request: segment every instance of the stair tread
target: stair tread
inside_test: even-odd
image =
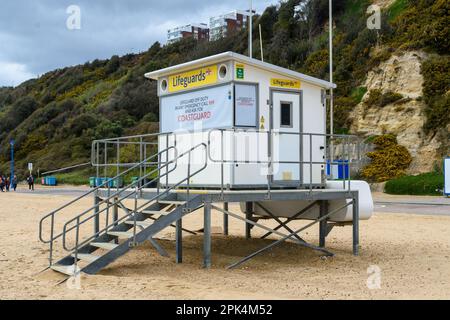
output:
[[[90,262],[93,262],[99,258],[101,257],[96,255],[90,254],[88,254],[78,253],[77,257],[78,259]],[[75,257],[75,254],[71,254],[72,257]]]
[[[90,245],[95,247],[108,250],[112,250],[116,248],[118,245],[113,243],[107,242],[94,242],[90,243]]]
[[[49,267],[53,270],[60,273],[70,276],[74,275],[75,266],[73,265],[62,265],[56,264]]]
[[[113,231],[109,231],[108,234],[114,236],[116,236],[120,238],[128,238],[126,239],[133,237],[133,232],[125,232]]]
[[[142,211],[141,212],[141,213],[154,215],[155,214],[162,215],[166,215],[170,213],[170,212],[165,211],[151,210],[144,210]]]
[[[171,204],[182,205],[186,203],[186,201],[174,200],[159,200],[158,202],[162,204]]]
[[[147,227],[153,224],[151,223],[153,222],[141,221],[136,221],[136,224],[139,226]],[[134,221],[132,220],[128,220],[124,222],[129,225],[134,225]]]

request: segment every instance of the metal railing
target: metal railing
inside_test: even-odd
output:
[[[330,144],[324,141],[323,145],[324,151],[324,157],[323,161],[313,161],[313,137],[322,137],[326,139],[331,139],[339,141],[342,147],[342,151],[340,157],[348,167],[348,175],[344,170],[344,176],[342,180],[343,185],[343,189],[351,190],[351,165],[359,164],[361,155],[360,150],[360,138],[354,135],[326,134],[276,131],[272,130],[268,131],[264,131],[256,129],[226,128],[221,128],[217,129],[213,129],[208,132],[208,146],[211,146],[211,137],[214,132],[220,132],[220,159],[215,159],[211,153],[211,148],[208,148],[208,155],[210,162],[221,164],[221,192],[223,197],[224,189],[224,164],[259,164],[268,165],[267,186],[268,198],[270,198],[271,186],[273,183],[273,167],[277,164],[290,164],[299,166],[299,183],[298,188],[305,184],[301,176],[305,165],[309,167],[309,183],[306,184],[312,192],[313,186],[313,166],[318,165],[322,166],[333,165],[341,165],[344,163],[333,160],[328,160],[328,149]],[[252,133],[266,135],[267,146],[268,153],[265,159],[260,160],[242,159],[224,159],[224,132],[239,133]],[[275,136],[280,137],[284,135],[298,137],[299,151],[299,160],[274,160],[274,145],[273,141]],[[306,138],[309,144],[309,160],[303,161],[303,146]],[[354,150],[357,152],[357,160],[351,156],[351,145],[355,146]],[[227,154],[235,154],[230,152]]]
[[[86,238],[82,241],[79,241],[80,226],[93,219],[109,207],[115,204],[109,204],[109,200],[117,197],[117,193],[102,201],[108,202],[107,207],[87,217],[84,217],[92,210],[87,210],[77,216],[66,222],[63,228],[63,248],[67,251],[75,251],[75,259],[78,252],[78,250],[96,238],[101,234],[107,232],[125,220],[131,217],[133,218],[133,241],[135,242],[137,222],[136,215],[140,210],[144,209],[154,201],[156,201],[169,194],[173,190],[182,184],[187,181],[188,191],[190,188],[190,179],[202,171],[207,167],[207,156],[206,158],[207,146],[204,142],[197,145],[182,153],[155,170],[161,169],[166,166],[171,164],[175,164],[182,158],[186,156],[190,159],[192,153],[200,148],[204,148],[205,156],[205,162],[199,169],[192,173],[190,171],[190,160],[188,160],[188,171],[186,177],[175,184],[167,188],[162,192],[158,192],[155,196],[140,205],[139,206],[135,200],[135,207],[122,217],[105,226],[105,227],[91,236]],[[153,178],[151,181],[140,184],[138,183],[141,182],[151,174],[149,173],[135,182],[136,188],[130,193],[114,202],[120,203],[131,196],[137,196],[140,190],[144,188],[153,181],[162,177]],[[68,233],[73,230],[75,230],[76,242],[73,247],[68,247],[66,238]],[[175,168],[169,171],[169,173],[175,171]],[[75,222],[77,223],[71,226],[69,225]],[[189,198],[188,196],[187,204],[188,205]],[[191,209],[188,207],[184,209]]]
[[[163,133],[132,136],[92,141],[91,163],[97,170],[98,178],[100,169],[104,168],[104,176],[108,177],[108,168],[116,168],[116,175],[112,178],[105,181],[85,194],[71,201],[48,214],[41,219],[39,225],[39,239],[50,246],[49,260],[52,265],[55,240],[62,238],[62,246],[64,250],[73,252],[76,263],[79,250],[101,235],[107,233],[121,222],[132,219],[133,223],[133,242],[136,241],[137,216],[143,208],[167,195],[173,190],[181,186],[186,189],[188,203],[190,198],[191,178],[204,170],[208,165],[208,161],[220,164],[221,170],[220,186],[223,199],[225,190],[224,171],[224,165],[241,163],[267,165],[268,170],[266,178],[267,190],[267,199],[271,198],[271,190],[274,179],[273,167],[277,164],[299,165],[299,188],[307,185],[312,193],[313,185],[313,166],[325,166],[343,163],[328,159],[329,153],[327,139],[339,142],[342,147],[341,158],[348,166],[348,175],[344,173],[343,182],[343,189],[351,190],[351,172],[350,167],[358,163],[360,159],[360,139],[356,136],[290,132],[269,130],[265,131],[256,129],[225,128],[208,130],[206,139],[183,152],[179,153],[177,147],[177,135],[173,133]],[[225,158],[224,134],[231,131],[232,136],[242,132],[259,134],[263,136],[269,152],[266,158],[257,160],[245,159]],[[107,194],[105,198],[101,199],[88,209],[64,222],[61,232],[55,232],[55,219],[65,209],[91,195],[97,196],[100,189],[107,189]],[[274,141],[283,136],[297,136],[299,149],[298,159],[290,160],[274,159]],[[99,225],[95,228],[95,232],[80,239],[80,228],[91,221],[99,221],[101,215],[105,215],[105,225],[101,230]],[[179,181],[169,185],[169,175],[179,168],[178,163],[183,158],[187,158],[186,174]],[[139,169],[138,179],[120,189],[119,184],[111,190],[111,181],[116,181]],[[324,157],[323,161],[313,160],[313,142],[318,136],[323,138]],[[156,181],[157,189],[156,195],[144,203],[139,205],[137,201],[143,189],[151,186]],[[192,172],[192,154],[199,149],[204,150],[204,161],[199,169]],[[220,159],[214,157],[211,153],[212,135],[216,132],[220,133]],[[124,216],[110,219],[110,209],[119,204],[125,212]],[[124,158],[124,149],[132,154],[136,151],[139,156],[139,160]],[[47,222],[50,229],[50,238],[43,238],[43,224]],[[128,209],[122,204],[123,200],[134,199],[134,209]],[[309,173],[309,183],[303,182],[303,170],[308,166]],[[75,236],[75,245],[69,245],[69,236]],[[161,150],[147,157],[148,152],[156,148]],[[303,160],[303,154],[309,154],[309,160]],[[165,187],[161,188],[161,182],[165,178]],[[309,148],[304,148],[304,143],[309,143]],[[357,153],[357,159],[353,156]]]
[[[67,203],[53,211],[41,218],[39,225],[39,237],[40,241],[50,246],[49,257],[50,265],[52,264],[53,252],[53,248],[54,242],[58,239],[63,236],[64,230],[60,232],[55,235],[55,219],[56,215],[60,213],[65,209],[87,197],[94,194],[96,195],[99,190],[107,187],[110,193],[111,186],[111,181],[116,181],[138,167],[138,166],[142,165],[156,157],[161,158],[160,155],[164,153],[167,153],[171,150],[177,151],[175,147],[169,147],[151,156],[146,159],[141,163],[139,163],[116,176],[102,183],[88,192],[82,195]],[[50,239],[44,239],[43,234],[43,226],[45,222],[50,219]],[[83,212],[88,212],[93,210],[98,206],[96,205]],[[122,189],[114,194],[116,195],[121,194],[126,189]],[[128,186],[130,187],[136,184],[136,181]],[[104,199],[99,205],[106,202]],[[176,165],[172,170],[172,171],[176,169]],[[110,199],[111,197],[107,198]]]

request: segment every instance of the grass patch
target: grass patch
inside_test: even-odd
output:
[[[361,102],[363,97],[366,93],[367,92],[367,88],[365,87],[356,87],[358,88],[354,88],[351,93],[351,97],[355,100],[356,103],[360,103]]]
[[[52,176],[56,177],[57,181],[58,184],[81,185],[89,185],[89,177],[93,175],[91,169],[87,169],[89,170],[83,170],[75,171],[67,173],[62,173],[51,175]]]
[[[385,186],[385,192],[389,194],[400,195],[442,195],[442,191],[444,186],[444,177],[442,173],[432,172],[430,173],[426,173],[415,176],[403,176],[399,178],[388,181]]]
[[[388,11],[389,17],[389,21],[391,21],[395,19],[398,16],[407,8],[408,4],[408,0],[397,0],[389,7]]]

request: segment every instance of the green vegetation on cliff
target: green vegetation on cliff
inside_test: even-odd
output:
[[[9,165],[8,140],[14,136],[16,142],[16,157],[19,174],[24,175],[27,162],[33,162],[41,172],[89,161],[91,143],[92,139],[153,132],[158,128],[158,100],[156,94],[156,84],[144,78],[143,73],[229,50],[245,54],[247,49],[247,32],[241,32],[215,42],[199,43],[189,39],[170,45],[162,46],[156,42],[145,52],[112,57],[108,60],[95,60],[78,66],[51,71],[37,79],[30,80],[14,88],[0,88],[0,172],[7,172]],[[449,17],[449,2],[444,0],[398,0],[383,13],[382,30],[367,30],[366,25],[366,8],[371,4],[369,0],[334,1],[335,25],[335,80],[337,84],[335,124],[337,132],[349,132],[349,113],[361,100],[367,89],[362,86],[368,71],[390,57],[395,50],[410,49],[424,49],[437,55],[449,53],[449,29],[447,25]],[[266,61],[321,78],[328,78],[328,0],[289,0],[267,8],[262,15],[255,17],[254,47],[259,49],[258,24],[262,27],[265,56]],[[430,84],[424,88],[424,98],[428,106],[426,113],[428,120],[426,127],[430,131],[442,129],[448,124],[448,58],[438,57],[425,63],[423,69],[424,76]],[[447,87],[440,87],[442,78],[447,83]],[[259,58],[260,53],[256,52],[254,57]],[[383,98],[398,99],[392,96]]]

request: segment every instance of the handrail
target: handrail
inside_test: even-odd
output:
[[[161,133],[155,133],[139,135],[127,136],[114,138],[100,139],[94,140],[93,143],[100,142],[104,142],[113,141],[130,139],[147,137],[160,136],[170,135],[174,135],[176,133],[172,132],[165,132]]]
[[[101,210],[103,211],[96,212],[82,221],[80,221],[81,217],[85,214],[81,214],[66,222],[63,228],[63,246],[66,251],[76,251],[75,256],[79,248],[84,246],[94,239],[100,234],[107,231],[112,227],[116,226],[125,219],[137,213],[141,209],[145,207],[152,202],[160,198],[179,186],[186,181],[188,181],[188,188],[190,183],[190,179],[205,169],[208,163],[207,150],[208,148],[206,143],[200,143],[177,156],[165,165],[175,162],[176,164],[178,160],[187,155],[190,157],[191,153],[199,147],[203,147],[205,150],[205,161],[204,165],[193,173],[189,173],[186,177],[170,187],[169,187],[163,192],[158,194],[139,206],[135,206],[135,210],[130,210],[130,212],[97,232],[80,243],[78,243],[78,235],[80,226],[90,220],[98,216],[98,215],[106,209]],[[70,248],[67,247],[66,234],[76,228],[76,243],[74,247]],[[137,187],[129,196],[135,194],[147,185],[161,177],[158,177],[149,182],[146,183],[140,187]],[[77,224],[68,229],[67,226],[74,222],[75,220]],[[136,229],[136,219],[133,227]],[[188,169],[189,171],[190,164],[189,163]],[[140,178],[145,180],[145,177]],[[119,202],[124,199],[116,201]]]
[[[326,138],[329,137],[332,139],[343,139],[345,142],[343,150],[346,155],[348,167],[348,176],[344,173],[343,185],[343,189],[346,189],[346,182],[348,179],[348,192],[351,188],[350,166],[353,162],[350,158],[350,154],[348,146],[350,139],[357,139],[358,151],[360,147],[360,141],[358,137],[354,135],[329,134],[296,132],[289,132],[277,130],[272,130],[264,131],[259,129],[247,128],[216,128],[208,131],[208,145],[211,145],[211,133],[215,131],[222,133],[220,138],[222,146],[221,151],[221,159],[219,160],[213,158],[211,154],[211,148],[208,149],[208,157],[212,162],[221,164],[221,191],[222,199],[224,194],[223,175],[223,167],[225,163],[231,163],[235,164],[239,163],[252,164],[267,164],[268,168],[267,179],[267,198],[270,199],[271,187],[271,183],[273,183],[273,164],[293,164],[301,166],[305,165],[309,165],[309,187],[310,193],[312,193],[313,185],[312,178],[313,174],[312,165],[325,165],[340,164],[332,159],[327,162],[326,153],[326,149],[324,161],[313,161],[313,136]],[[243,132],[245,133],[250,132],[268,135],[268,149],[269,153],[267,156],[268,160],[266,161],[257,160],[257,161],[247,159],[245,160],[230,160],[224,159],[223,146],[224,132]],[[309,137],[309,161],[304,161],[300,154],[299,161],[292,161],[274,160],[272,152],[273,144],[269,141],[272,141],[272,135],[294,135],[299,137],[299,144],[302,145],[300,142],[305,137]],[[303,183],[301,173],[304,171],[300,168],[299,175],[299,188]]]
[[[129,163],[120,163],[118,160],[116,163],[112,163],[108,164],[106,160],[107,156],[105,154],[105,163],[101,164],[99,160],[100,152],[102,145],[104,145],[106,153],[109,146],[113,147],[116,146],[117,148],[117,158],[119,158],[119,150],[121,145],[134,145],[139,146],[141,153],[143,145],[146,151],[147,146],[156,146],[159,144],[159,140],[153,141],[143,141],[147,137],[154,138],[166,137],[166,141],[170,135],[171,136],[174,137],[176,142],[176,133],[172,132],[167,132],[165,133],[156,133],[137,135],[104,139],[94,140],[91,147],[91,165],[98,168],[103,167],[125,167],[134,166],[137,162]],[[132,139],[138,139],[139,137],[140,141],[125,141]],[[142,159],[142,153],[141,155],[140,162]]]
[[[359,137],[355,135],[328,134],[312,133],[289,132],[277,131],[263,131],[255,129],[229,128],[219,128],[217,129],[212,129],[208,131],[208,145],[212,144],[211,143],[211,136],[212,132],[216,131],[221,132],[249,132],[265,134],[288,135],[306,136],[310,137],[314,136],[321,137],[335,137],[345,139],[347,140],[351,138],[359,139]],[[211,154],[211,150],[209,147],[208,153],[208,157],[212,162],[219,163],[228,163],[263,164],[317,164],[315,165],[331,163],[332,164],[338,164],[338,162],[329,162],[325,161],[321,162],[309,161],[290,161],[270,160],[264,161],[260,160],[256,161],[248,160],[236,160],[218,159],[214,159]],[[358,145],[360,142],[358,140]]]
[[[139,186],[140,183],[157,171],[162,167],[158,167],[158,168],[152,171],[134,182],[123,188],[117,192],[104,199],[97,204],[90,208],[84,211],[80,214],[74,218],[66,222],[65,226],[70,223],[82,217],[90,212],[102,204],[107,203],[107,207],[99,211],[95,212],[94,217],[110,208],[113,205],[109,205],[110,200],[117,197],[119,195],[130,189],[134,186]],[[129,198],[135,193],[133,192],[117,200],[117,203]],[[67,230],[63,228],[62,234],[71,231],[76,227],[72,227]],[[144,184],[144,186],[148,185],[160,177],[158,177]],[[174,168],[164,174],[168,174],[174,171],[177,167],[175,164]],[[173,163],[172,161],[162,166],[165,167]],[[137,187],[138,190],[140,190],[144,187]]]
[[[114,181],[135,169],[144,164],[155,157],[167,152],[169,152],[172,148],[176,152],[178,151],[175,147],[171,146],[149,157],[140,163],[128,169],[112,178],[107,180],[98,186],[94,188],[88,192],[72,200],[41,218],[39,225],[39,237],[40,241],[46,244],[52,242],[57,239],[62,235],[60,234],[54,238],[52,231],[50,240],[44,240],[42,236],[43,226],[43,222],[52,216],[52,224],[51,228],[53,229],[54,219],[55,214],[84,198],[96,192],[100,189],[107,185],[109,185],[111,181]],[[93,208],[89,209],[92,210]]]

